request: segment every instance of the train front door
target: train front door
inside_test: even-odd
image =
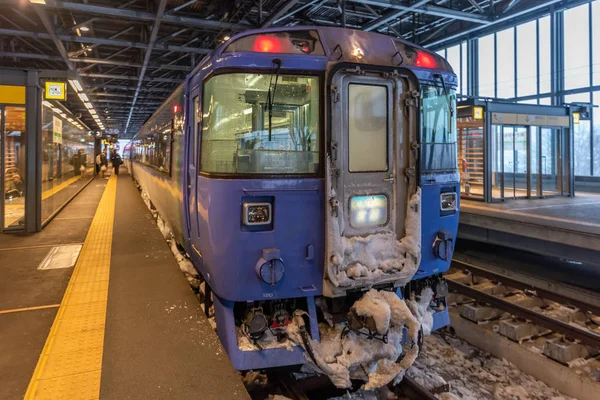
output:
[[[408,82],[400,77],[388,77],[378,73],[363,71],[359,74],[353,70],[338,72],[333,78],[331,86],[331,170],[328,177],[334,196],[328,200],[336,203],[332,209],[334,218],[327,217],[329,237],[337,231],[340,236],[348,238],[373,234],[394,232],[399,239],[403,236],[409,186],[408,174],[410,137],[404,134],[404,107],[399,106],[404,103]]]

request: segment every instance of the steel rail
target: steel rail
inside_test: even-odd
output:
[[[437,400],[436,396],[424,387],[411,378],[405,375],[402,380],[398,385],[405,395],[412,400]]]
[[[479,266],[477,266],[467,262],[453,259],[452,264],[458,268],[471,271],[474,275],[483,277],[492,280],[501,282],[506,285],[518,289],[535,291],[539,297],[576,307],[584,311],[588,311],[596,315],[600,316],[600,304],[596,305],[571,298],[528,283],[523,282],[496,272],[491,271]]]
[[[451,280],[447,280],[449,288],[476,300],[485,303],[514,315],[524,318],[535,324],[546,328],[552,331],[560,333],[570,338],[576,339],[589,346],[600,349],[600,335],[594,333],[588,330],[574,326],[520,306],[502,298],[482,292],[473,288]]]

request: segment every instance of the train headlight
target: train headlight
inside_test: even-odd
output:
[[[388,220],[388,198],[384,195],[369,195],[367,196],[355,196],[350,199],[350,220],[351,226],[357,228],[381,226],[386,224]]]
[[[445,193],[441,193],[440,200],[440,210],[443,211],[456,211],[457,209],[457,196],[456,192],[447,192]]]
[[[243,203],[243,211],[242,216],[244,225],[250,226],[267,225],[271,224],[272,220],[272,207],[270,203],[263,202],[257,203],[251,202]]]

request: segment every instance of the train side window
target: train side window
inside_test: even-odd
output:
[[[199,95],[193,98],[194,110],[193,114],[194,116],[193,135],[192,139],[193,153],[193,160],[198,160],[197,154],[198,148],[197,150],[199,124],[200,120],[200,112],[201,112],[199,104]]]
[[[349,157],[348,166],[350,172],[388,171],[388,94],[387,87],[383,86],[360,84],[350,84],[348,95],[348,129]]]

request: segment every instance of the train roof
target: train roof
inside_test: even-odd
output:
[[[282,54],[275,50],[262,52],[248,47],[244,48],[250,38],[277,37],[284,41],[286,36],[293,39],[295,35],[302,33],[313,32],[318,36],[318,41],[323,49],[323,54],[304,54],[308,56],[325,58],[331,61],[359,63],[384,66],[434,69],[454,73],[449,63],[441,56],[418,45],[402,39],[378,33],[338,27],[308,26],[295,26],[264,29],[249,30],[235,35],[230,39],[222,44],[206,57],[202,61],[191,74],[192,76],[202,70],[209,61],[220,59],[227,56],[231,48],[235,48],[236,53],[252,54],[256,55],[262,53]],[[304,55],[299,52],[293,53],[284,51],[283,55]]]

